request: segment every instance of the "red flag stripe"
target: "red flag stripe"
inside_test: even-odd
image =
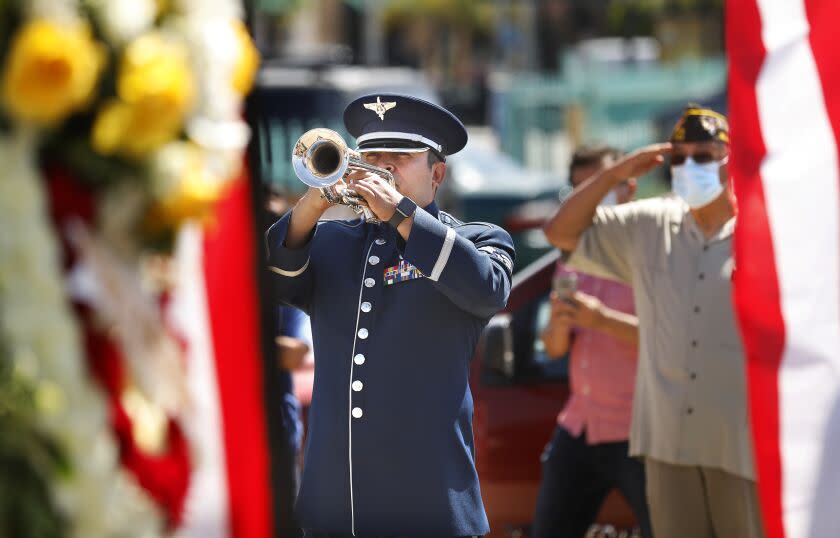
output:
[[[784,346],[784,324],[781,313],[774,252],[760,172],[760,167],[766,153],[759,120],[756,85],[766,54],[761,37],[761,20],[755,0],[726,2],[726,35],[729,59],[729,105],[732,139],[730,168],[738,198],[739,214],[735,237],[735,302],[747,360],[748,393],[757,477],[766,535],[770,538],[784,538],[782,511],[781,457],[779,450],[779,404],[777,378]]]
[[[183,523],[178,533],[185,538],[230,538],[228,493],[221,413],[217,378],[207,303],[207,292],[204,277],[204,233],[199,223],[192,223],[179,230],[176,253],[178,286],[175,291],[169,314],[173,324],[187,341],[187,383],[191,401],[184,422],[195,455]]]
[[[816,492],[825,474],[822,469],[825,444],[832,433],[827,429],[837,396],[837,356],[840,349],[840,306],[836,299],[840,292],[838,244],[840,240],[837,145],[825,104],[823,85],[810,42],[811,30],[803,0],[785,1],[759,0],[758,6],[762,15],[762,36],[767,53],[756,91],[763,137],[769,154],[760,167],[775,254],[782,314],[786,328],[785,349],[778,378],[782,500],[785,534],[792,538],[811,535],[813,525],[821,522],[828,512],[816,509],[820,498]],[[813,21],[816,26],[833,22]]]
[[[820,494],[836,465],[828,456],[840,410],[836,409],[840,388],[836,373],[840,365],[840,195],[836,128],[825,96],[833,97],[834,71],[832,54],[820,50],[827,41],[821,26],[831,26],[835,13],[824,0],[755,0],[756,11],[742,3],[729,5],[729,51],[732,56],[732,108],[737,126],[759,126],[752,135],[763,142],[765,156],[756,155],[757,140],[744,140],[745,134],[733,127],[735,161],[744,159],[735,169],[741,207],[735,259],[740,270],[765,261],[775,274],[762,281],[760,274],[738,274],[736,296],[748,354],[749,386],[760,486],[769,536],[817,536],[837,510],[825,508],[825,501],[833,496]],[[771,318],[763,315],[754,302],[772,292]],[[744,208],[763,206],[763,220],[744,215]],[[746,192],[750,183],[760,183],[761,191]],[[773,343],[782,346],[780,363]],[[754,95],[750,97],[749,80],[754,79]],[[769,357],[760,355],[761,350],[774,353]],[[757,52],[764,52],[760,64]],[[761,229],[766,221],[768,234]]]
[[[268,538],[274,533],[270,507],[269,460],[263,390],[256,282],[254,234],[248,182],[239,179],[217,208],[217,223],[207,233],[204,250],[205,279],[223,423],[230,514],[231,536],[235,538]]]

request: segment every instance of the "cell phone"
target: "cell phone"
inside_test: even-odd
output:
[[[562,274],[555,275],[552,281],[552,289],[560,299],[570,299],[574,294],[577,289],[577,275],[574,273],[564,273]]]

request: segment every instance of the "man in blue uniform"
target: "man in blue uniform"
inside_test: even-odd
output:
[[[469,365],[478,338],[490,317],[505,306],[509,294],[514,255],[511,236],[501,229],[487,223],[463,223],[438,209],[433,199],[446,174],[445,158],[463,148],[468,135],[461,122],[444,108],[409,96],[382,94],[361,97],[348,105],[343,118],[366,161],[394,174],[396,189],[376,174],[356,171],[347,182],[383,223],[377,225],[363,220],[318,222],[328,204],[314,188],[267,233],[270,267],[281,299],[310,313],[316,358],[314,386],[304,468],[296,510],[309,537],[335,536],[440,538],[483,535],[489,531],[475,468],[472,429],[473,401],[468,383]]]

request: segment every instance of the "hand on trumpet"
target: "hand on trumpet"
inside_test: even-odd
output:
[[[364,170],[357,170],[346,176],[348,188],[357,194],[374,214],[379,219],[383,222],[387,222],[394,214],[397,205],[404,196],[380,176]]]
[[[304,204],[320,216],[322,214],[333,204],[325,198],[319,188],[309,187],[305,195],[303,196],[298,204]]]

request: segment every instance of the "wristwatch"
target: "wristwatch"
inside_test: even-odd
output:
[[[401,201],[397,204],[396,209],[393,215],[389,220],[388,223],[395,229],[407,218],[411,217],[416,210],[417,206],[410,198],[404,196]]]

